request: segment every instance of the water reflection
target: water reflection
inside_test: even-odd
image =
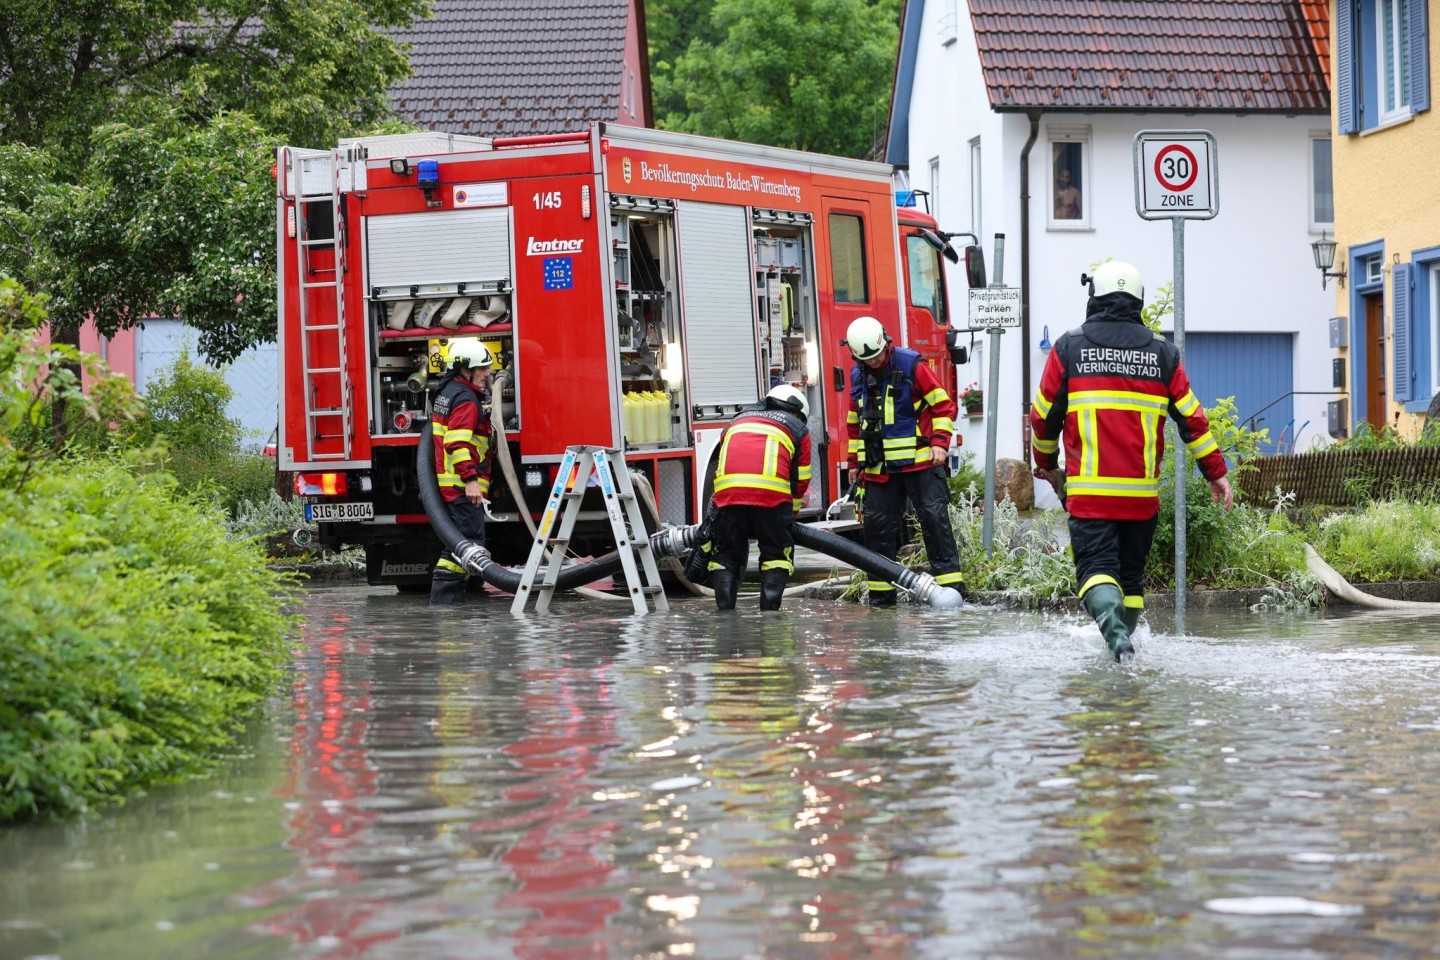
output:
[[[711,604],[679,602],[668,616],[637,617],[592,604],[563,603],[551,619],[512,619],[502,601],[443,611],[381,591],[334,587],[311,593],[292,686],[221,778],[158,793],[91,824],[0,833],[0,955],[81,957],[742,958],[1352,957],[1426,955],[1440,939],[1434,864],[1440,840],[1439,660],[1429,648],[1432,623],[1391,617],[1295,618],[1191,615],[1191,636],[1143,635],[1138,666],[1118,669],[1082,619],[979,609],[953,615],[796,601],[777,614],[716,616]]]

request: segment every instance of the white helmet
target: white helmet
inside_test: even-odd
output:
[[[1095,269],[1094,274],[1088,277],[1082,274],[1082,283],[1088,282],[1091,296],[1098,297],[1113,293],[1125,293],[1135,297],[1143,302],[1144,298],[1143,282],[1139,271],[1132,265],[1126,262],[1112,260],[1101,264]]]
[[[797,414],[803,419],[808,419],[808,403],[803,391],[788,383],[783,383],[774,387],[767,393],[766,398],[769,405],[790,411]]]
[[[450,341],[447,357],[452,368],[457,368],[466,370],[476,368],[490,368],[494,361],[490,349],[481,341],[475,338],[458,338]]]
[[[880,322],[875,317],[863,316],[852,321],[847,331],[846,342],[854,358],[860,362],[873,359],[881,354],[891,339]]]

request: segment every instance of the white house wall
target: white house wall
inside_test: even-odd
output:
[[[1082,322],[1087,297],[1078,276],[1109,256],[1134,262],[1151,290],[1174,277],[1171,221],[1143,221],[1135,212],[1132,137],[1141,129],[1205,129],[1216,135],[1219,214],[1214,220],[1185,223],[1185,324],[1187,332],[1282,332],[1294,334],[1294,391],[1330,392],[1332,388],[1328,323],[1335,300],[1320,284],[1309,245],[1319,235],[1309,229],[1311,133],[1328,130],[1328,117],[1042,113],[1037,139],[1030,153],[1030,241],[1031,391],[1038,381],[1045,357],[1038,345],[1046,326],[1051,340]],[[938,217],[942,229],[971,231],[970,142],[978,136],[981,150],[981,237],[993,272],[994,233],[1005,234],[1004,283],[1018,287],[1022,275],[1018,160],[1031,128],[1026,115],[992,112],[984,87],[967,7],[961,0],[952,43],[944,44],[941,23],[945,0],[928,0],[911,96],[909,152],[911,186],[929,190],[929,160],[939,157]],[[1047,129],[1052,125],[1089,127],[1088,230],[1047,230],[1051,196]],[[997,456],[1023,458],[1025,396],[1018,330],[1002,336]],[[1324,438],[1327,395],[1293,396],[1295,423],[1311,422],[1297,444],[1301,450]],[[985,421],[960,419],[965,448],[984,457]],[[962,386],[976,379],[986,387],[988,368],[983,348],[957,373]],[[965,291],[962,271],[952,269],[949,282],[963,316]]]

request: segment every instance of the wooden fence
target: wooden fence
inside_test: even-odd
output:
[[[1377,450],[1317,452],[1295,455],[1266,457],[1253,461],[1255,467],[1238,470],[1235,481],[1239,494],[1249,504],[1262,505],[1272,501],[1276,488],[1295,494],[1295,505],[1357,506],[1369,499],[1435,495],[1440,489],[1440,448],[1409,447]]]

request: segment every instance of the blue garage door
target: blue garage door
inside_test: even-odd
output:
[[[1207,409],[1219,398],[1234,396],[1238,417],[1254,429],[1269,428],[1269,442],[1262,450],[1267,454],[1277,453],[1276,443],[1286,438],[1293,440],[1293,336],[1289,334],[1186,333],[1184,362],[1196,396]]]

